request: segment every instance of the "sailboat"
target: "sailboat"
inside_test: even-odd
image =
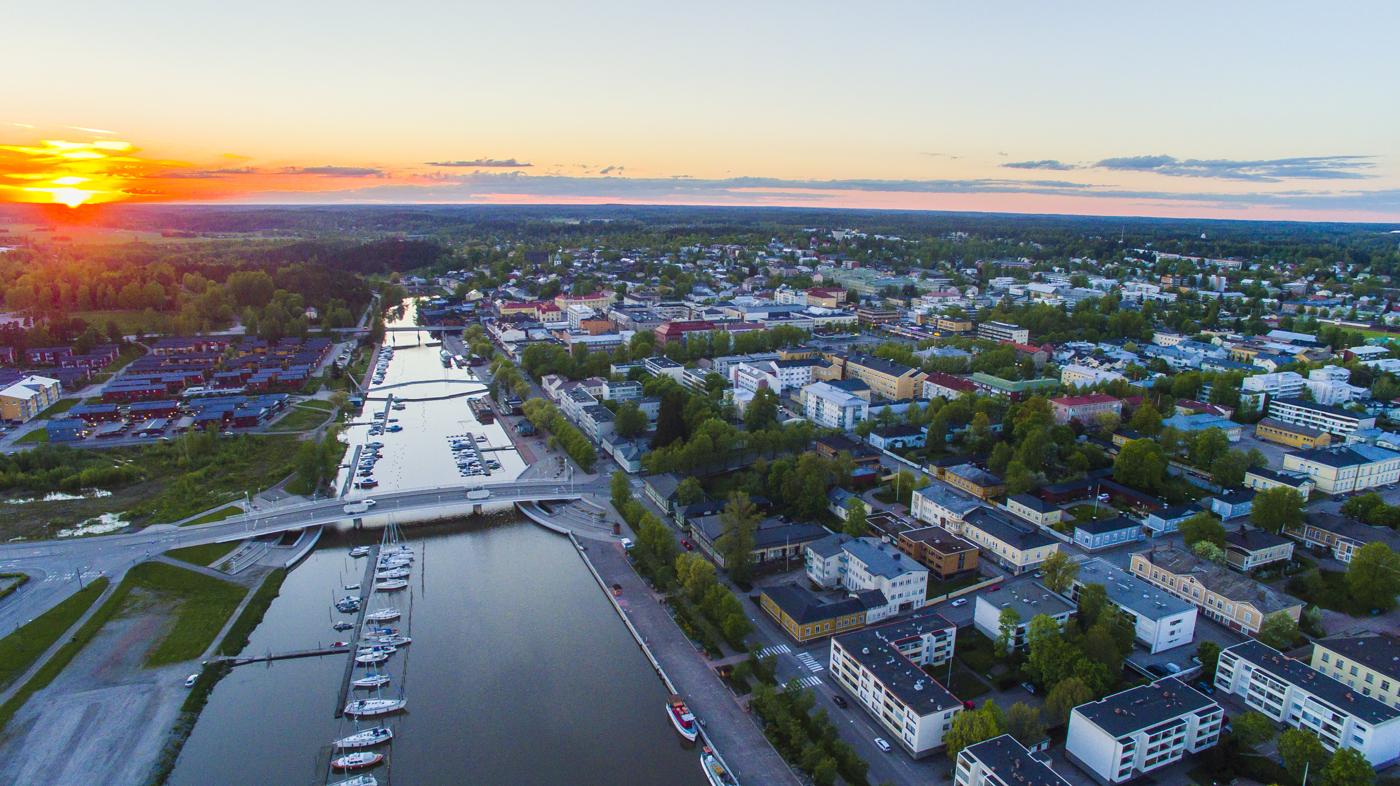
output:
[[[334,769],[349,770],[363,769],[375,766],[382,762],[384,758],[383,754],[370,752],[358,752],[345,755],[332,760],[331,765]]]
[[[394,607],[386,607],[370,613],[365,616],[365,621],[373,623],[388,622],[398,619],[401,615],[400,610]]]
[[[390,741],[394,737],[391,729],[387,727],[374,727],[336,740],[332,745],[337,749],[351,749],[369,747]]]
[[[360,775],[331,784],[328,786],[378,786],[378,781],[373,775]]]
[[[349,552],[349,556],[353,558],[361,558],[369,555],[370,551],[369,546],[356,546]]]
[[[373,699],[362,699],[353,701],[347,704],[343,714],[353,717],[365,717],[389,714],[403,710],[406,706],[406,699],[395,699],[375,698]]]
[[[356,655],[355,662],[361,665],[376,665],[384,663],[388,660],[390,653],[382,651],[371,651],[361,653]]]
[[[391,681],[391,677],[387,674],[375,672],[369,672],[363,677],[355,679],[351,683],[354,688],[367,689],[372,689],[379,688],[387,684]]]
[[[406,646],[412,643],[412,638],[408,636],[399,634],[393,634],[376,637],[372,640],[376,645],[392,649],[393,648]]]
[[[378,583],[375,588],[378,591],[396,591],[404,589],[409,585],[406,579],[399,578],[397,579],[392,579]]]
[[[400,567],[382,571],[375,574],[376,581],[383,581],[407,578],[411,576],[411,570],[405,567]]]

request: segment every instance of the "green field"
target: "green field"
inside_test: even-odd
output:
[[[272,431],[308,431],[319,427],[329,419],[331,412],[329,404],[317,401],[298,404],[290,408],[288,413],[269,427]],[[313,403],[326,405],[324,409],[307,405]]]
[[[241,514],[244,510],[236,505],[229,505],[185,522],[179,526],[190,526],[211,523],[223,520],[227,518]]]
[[[148,562],[132,568],[122,585],[128,590],[123,599],[130,600],[130,590],[139,588],[173,604],[173,623],[165,637],[147,653],[146,666],[153,667],[199,658],[210,645],[246,593],[244,588],[235,584],[164,563]]]
[[[66,412],[81,402],[80,398],[67,398],[60,400],[38,415],[38,419],[49,419]]]
[[[199,566],[211,566],[232,552],[241,544],[237,541],[205,544],[166,551],[165,556]]]
[[[49,436],[47,430],[43,427],[39,427],[25,434],[14,442],[17,444],[45,444],[49,442]]]
[[[0,640],[0,688],[6,687],[17,678],[80,617],[104,591],[108,582],[106,578],[99,578],[77,593],[4,638]]]

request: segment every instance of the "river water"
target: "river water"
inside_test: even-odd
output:
[[[383,696],[407,698],[409,710],[387,721],[395,733],[387,763],[373,771],[382,784],[673,784],[701,786],[704,781],[694,746],[684,745],[665,717],[666,691],[568,540],[510,516],[404,528],[418,555],[410,590],[389,597],[411,615],[398,623],[414,641],[386,664],[393,681]],[[170,782],[178,786],[214,784],[318,784],[327,782],[328,742],[357,730],[353,722],[333,718],[345,655],[238,666],[216,686],[181,755]],[[345,583],[359,582],[365,561],[348,558],[349,538],[374,543],[375,532],[327,533],[322,545],[290,574],[244,654],[301,649],[332,641],[330,600]]]

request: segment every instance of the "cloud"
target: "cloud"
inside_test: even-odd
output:
[[[331,177],[386,177],[387,173],[378,168],[362,167],[334,166],[327,165],[325,166],[301,167],[290,167],[280,170],[279,174],[294,175],[311,175]]]
[[[1026,170],[1040,170],[1067,171],[1079,168],[1078,166],[1053,159],[1044,159],[1002,163],[1001,166],[1007,168]]]
[[[600,170],[599,174],[604,175],[610,175],[614,174],[619,175],[623,174],[625,167],[618,165],[610,165]]]
[[[426,162],[428,166],[462,168],[527,168],[534,165],[531,163],[518,161],[514,158],[503,159],[479,158],[470,160],[432,161]]]
[[[956,160],[960,158],[960,156],[952,154],[940,152],[923,152],[922,155],[935,158],[947,158],[952,160]]]
[[[162,179],[188,179],[192,180],[205,179],[214,179],[238,176],[258,174],[258,170],[250,167],[242,167],[240,168],[202,169],[192,170],[176,170],[150,175],[150,177]]]
[[[1096,162],[1092,167],[1117,171],[1145,172],[1175,177],[1212,178],[1259,182],[1275,182],[1292,179],[1363,179],[1375,176],[1366,171],[1374,167],[1374,157],[1357,155],[1313,156],[1255,160],[1205,159],[1181,159],[1168,155],[1143,155],[1139,156],[1108,158]]]

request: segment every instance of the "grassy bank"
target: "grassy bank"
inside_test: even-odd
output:
[[[191,526],[217,522],[243,513],[243,509],[236,505],[229,505],[222,508],[210,512],[202,516],[197,517],[183,523],[179,526]]]
[[[0,589],[0,601],[12,594],[30,580],[28,574],[20,573],[0,573],[0,583],[5,584]]]
[[[280,589],[287,575],[287,570],[282,567],[269,573],[239,617],[230,628],[218,649],[218,654],[231,656],[236,655],[247,645],[250,635],[261,622],[268,608],[280,593]]]
[[[323,425],[330,417],[332,412],[328,404],[325,408],[311,407],[304,403],[293,406],[285,416],[271,425],[270,429],[276,431],[308,431]]]
[[[105,589],[108,583],[107,579],[99,578],[77,593],[14,632],[0,641],[0,689],[7,687],[32,665],[34,661],[80,618]]]
[[[165,563],[149,562],[137,566],[130,571],[122,586],[128,590],[124,597],[129,597],[131,589],[140,588],[172,603],[173,622],[164,638],[147,653],[146,666],[153,667],[199,658],[210,645],[230,615],[244,597],[245,591],[241,586]]]
[[[221,543],[212,543],[176,549],[166,552],[165,556],[191,564],[201,566],[211,566],[232,552],[241,544],[240,540]]]
[[[67,665],[96,634],[103,624],[114,615],[121,601],[120,587],[108,600],[48,661],[43,664],[33,677],[18,690],[9,700],[0,706],[0,730],[2,730],[33,694],[50,684]],[[51,633],[50,644],[78,619],[106,588],[107,579],[99,578],[78,594],[91,593],[75,612],[72,608],[67,609],[68,622],[60,628],[55,622],[56,632]],[[8,638],[20,637],[26,629],[44,619],[47,613]],[[47,648],[47,644],[29,659],[30,664]],[[0,655],[0,664],[7,664],[11,661]],[[49,613],[62,609],[63,603]]]

